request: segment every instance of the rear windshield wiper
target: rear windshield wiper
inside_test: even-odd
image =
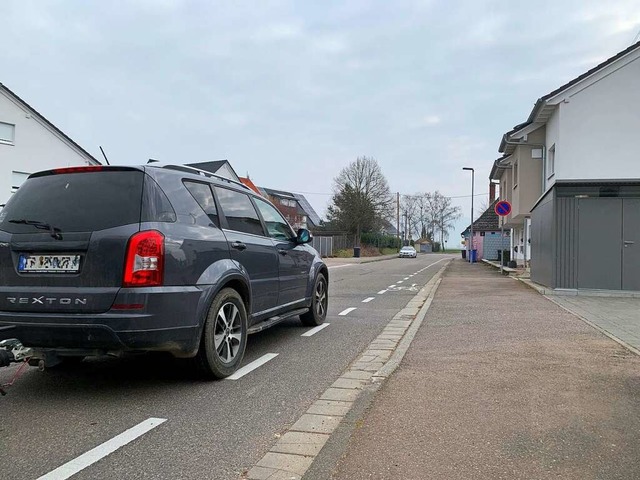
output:
[[[53,238],[58,240],[62,240],[61,230],[59,228],[55,227],[50,224],[43,222],[34,220],[20,219],[13,219],[8,221],[9,223],[30,225],[43,230],[48,230]]]

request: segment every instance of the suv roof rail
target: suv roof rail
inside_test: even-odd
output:
[[[180,171],[184,172],[216,179],[240,186],[245,189],[250,190],[250,188],[241,182],[219,175],[203,170],[197,168],[184,165],[166,164],[160,165],[151,163],[152,166],[167,169]]]

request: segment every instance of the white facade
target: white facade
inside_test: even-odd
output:
[[[558,180],[620,180],[640,178],[640,149],[637,138],[640,127],[640,50],[636,50],[592,76],[576,84],[548,101],[556,107],[547,122],[546,145],[547,149],[545,179],[545,191]],[[553,172],[548,171],[551,163],[555,163]]]
[[[235,181],[240,183],[240,180],[238,176],[237,176],[235,172],[228,163],[223,164],[219,169],[216,173],[216,174]]]
[[[65,166],[90,165],[98,163],[93,157],[72,142],[35,111],[0,84],[0,204],[4,204],[29,174],[43,170]]]

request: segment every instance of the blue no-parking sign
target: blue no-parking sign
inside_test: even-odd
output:
[[[494,209],[496,214],[500,216],[506,216],[510,214],[511,212],[511,205],[508,201],[504,200],[497,203]]]

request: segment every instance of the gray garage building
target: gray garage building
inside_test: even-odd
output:
[[[640,182],[557,182],[534,207],[532,214],[531,236],[532,240],[532,281],[554,288],[573,289],[599,289],[640,291]]]

